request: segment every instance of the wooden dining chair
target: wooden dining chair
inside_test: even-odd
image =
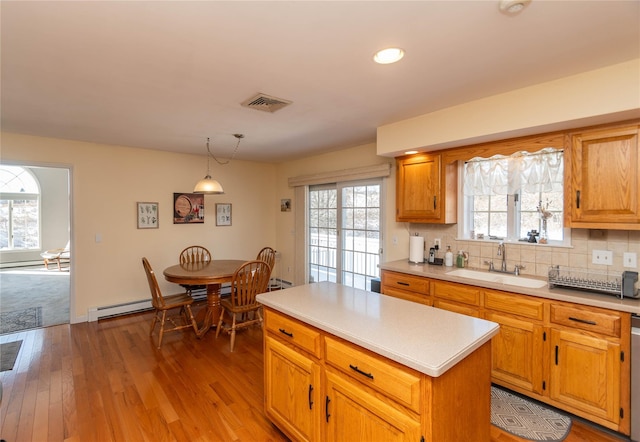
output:
[[[264,261],[268,263],[271,270],[269,279],[271,279],[271,275],[273,271],[275,264],[276,252],[273,248],[269,247],[264,247],[259,252],[256,259]]]
[[[230,334],[230,351],[233,353],[237,328],[238,329],[262,323],[261,306],[256,300],[256,295],[267,291],[271,269],[266,261],[254,260],[246,262],[235,271],[231,283],[231,293],[230,297],[221,301],[221,312],[216,331],[217,338],[222,330]],[[223,327],[225,320],[225,315],[229,316],[230,322]]]
[[[156,276],[147,259],[143,256],[142,261],[149,285],[152,297],[152,304],[155,310],[150,332],[150,336],[152,335],[156,325],[159,321],[160,326],[157,349],[160,349],[164,333],[190,328],[193,328],[194,332],[198,333],[198,327],[193,315],[191,308],[194,299],[187,293],[181,293],[167,296],[163,296],[157,282]],[[180,309],[178,314],[167,317],[167,312],[173,309]],[[172,324],[172,328],[165,329],[165,325],[168,320]]]
[[[186,248],[181,252],[179,256],[179,260],[180,264],[192,263],[197,262],[207,262],[212,260],[212,256],[209,250],[202,246],[194,245]],[[193,296],[193,292],[197,290],[202,290],[206,289],[206,285],[188,285],[180,284],[186,290],[189,295]]]
[[[209,250],[202,246],[194,245],[186,248],[181,252],[179,256],[179,260],[180,264],[190,263],[197,262],[204,262],[211,261],[212,256]]]
[[[260,251],[257,256],[256,260],[266,261],[272,270],[275,264],[276,251],[273,248],[269,247],[265,247],[260,250]]]

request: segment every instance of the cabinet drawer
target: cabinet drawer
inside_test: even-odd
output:
[[[462,304],[445,300],[437,299],[434,302],[434,307],[446,310],[465,315],[479,318],[481,315],[479,310],[477,307],[466,304]]]
[[[543,321],[544,301],[520,295],[486,290],[485,291],[485,308],[500,312],[516,315],[540,321]]]
[[[605,335],[619,338],[621,335],[621,315],[617,312],[601,310],[596,310],[592,308],[585,308],[556,304],[551,304],[551,321],[552,323]]]
[[[434,282],[434,296],[450,300],[473,305],[480,305],[480,289],[464,285],[441,282]]]
[[[432,305],[429,295],[403,290],[399,290],[394,287],[383,286],[383,294],[389,296],[410,301],[427,305]]]
[[[382,393],[414,411],[419,412],[420,386],[420,377],[406,369],[400,368],[379,356],[375,356],[354,346],[345,344],[326,336],[325,340],[326,352],[326,362],[353,378]]]
[[[382,284],[384,289],[391,289],[395,288],[400,290],[416,292],[427,295],[429,294],[429,280],[425,278],[406,274],[386,271],[384,271],[382,275]]]
[[[321,340],[319,332],[293,319],[275,312],[266,308],[264,314],[265,314],[264,321],[266,330],[272,333],[283,341],[291,343],[301,349],[305,350],[318,357],[320,357]]]

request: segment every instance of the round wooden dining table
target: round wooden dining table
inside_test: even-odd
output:
[[[163,273],[166,280],[173,283],[188,285],[206,285],[207,289],[207,304],[203,322],[199,329],[198,334],[199,337],[203,336],[212,326],[215,326],[220,314],[220,288],[222,283],[230,282],[236,270],[247,261],[241,260],[211,260],[213,261],[187,263],[174,265],[165,269]]]

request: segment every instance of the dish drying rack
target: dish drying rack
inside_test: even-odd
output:
[[[622,280],[621,276],[611,275],[604,271],[577,269],[561,266],[550,266],[548,273],[548,282],[549,288],[559,287],[591,291],[601,293],[612,295],[622,298]]]

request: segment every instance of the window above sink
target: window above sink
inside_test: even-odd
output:
[[[495,155],[489,158],[475,157],[460,164],[459,187],[462,191],[458,227],[458,237],[462,239],[491,239],[512,242],[523,242],[556,245],[570,245],[570,229],[563,228],[564,188],[564,153],[562,149],[548,147],[532,153],[521,151],[508,156],[502,155]]]

